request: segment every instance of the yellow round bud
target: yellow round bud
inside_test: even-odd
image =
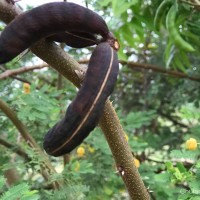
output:
[[[77,155],[80,157],[84,156],[85,152],[85,149],[82,147],[78,147],[77,151]]]
[[[187,140],[186,143],[186,149],[191,150],[196,150],[197,146],[197,142],[196,139],[192,138],[191,138]]]
[[[24,83],[23,86],[23,90],[25,94],[29,94],[30,92],[30,84],[28,83]]]
[[[94,148],[89,146],[88,149],[90,153],[94,153],[95,151],[95,149]]]
[[[125,134],[125,137],[128,142],[129,138],[127,134]]]
[[[138,159],[134,158],[134,163],[137,168],[141,167],[140,166],[140,161]]]

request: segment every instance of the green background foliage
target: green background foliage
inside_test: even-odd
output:
[[[163,0],[121,1],[113,0],[91,1],[87,0],[88,7],[97,12],[104,18],[118,39],[121,47],[118,54],[121,64],[117,83],[114,91],[110,98],[113,102],[123,127],[128,137],[128,142],[133,152],[133,156],[140,161],[139,171],[144,182],[149,189],[152,199],[167,200],[198,200],[200,192],[200,172],[199,147],[194,151],[185,150],[185,143],[188,138],[195,138],[199,143],[200,139],[200,84],[199,52],[200,48],[199,5],[193,5],[193,1],[169,1],[163,12],[159,13],[159,6]],[[45,181],[40,172],[40,167],[43,161],[36,152],[27,145],[11,122],[4,113],[0,112],[1,139],[21,148],[32,159],[28,161],[13,152],[13,148],[6,148],[2,143],[0,149],[0,186],[1,200],[19,198],[24,200],[51,199],[81,199],[94,200],[106,199],[123,200],[128,199],[128,194],[118,173],[110,150],[100,128],[97,127],[81,145],[85,150],[85,154],[80,157],[74,149],[69,158],[63,165],[63,158],[55,158],[49,157],[57,172],[51,175],[49,182]],[[76,88],[68,81],[61,77],[49,67],[0,80],[0,98],[6,102],[16,112],[18,117],[26,126],[31,134],[42,148],[44,134],[63,116],[67,107],[73,99],[77,92]],[[17,62],[11,62],[1,67],[1,73],[6,69],[14,69],[25,66],[35,65],[39,60],[33,55],[29,53]],[[94,47],[78,50],[68,47],[64,49],[77,60],[88,59]],[[173,34],[166,24],[166,19],[171,5],[175,6],[176,16],[171,25],[178,35]],[[176,41],[179,36],[194,48],[193,52],[186,51],[181,44]],[[55,192],[49,185],[55,180],[63,181],[63,188]],[[5,181],[9,179],[8,170],[14,170],[18,177],[15,182],[10,185]],[[23,93],[23,81],[31,82],[30,94]],[[170,75],[171,70],[184,74],[184,79],[179,74]],[[165,74],[160,73],[157,69],[167,70]],[[144,65],[155,66],[151,69],[146,69]],[[198,80],[191,80],[190,77],[197,77]],[[159,14],[158,19],[154,19],[157,12]]]

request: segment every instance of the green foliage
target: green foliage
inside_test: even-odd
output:
[[[30,94],[24,94],[22,90],[18,91],[14,94],[12,104],[18,111],[18,115],[20,119],[26,122],[29,122],[37,120],[40,121],[46,120],[48,115],[49,117],[49,112],[55,113],[56,118],[57,117],[59,111],[58,107],[58,103],[57,101],[52,99],[52,97],[56,97],[60,93],[51,95],[53,94],[46,95],[45,93],[51,89],[47,86],[48,85],[41,87],[39,91],[38,89],[37,91],[36,86],[32,85]],[[53,114],[50,119],[52,120],[54,116]]]
[[[183,159],[192,161],[196,160],[197,156],[198,158],[198,154],[199,152],[194,151],[178,150],[173,150],[170,152],[170,156],[173,158],[179,159]]]
[[[30,187],[25,183],[23,183],[13,186],[10,188],[0,196],[0,200],[14,200],[18,199],[23,200],[38,200],[39,198],[38,191],[34,190],[30,191]],[[2,187],[5,183],[5,179],[2,177],[1,176],[0,185],[0,189],[2,189]],[[4,183],[2,186],[3,181]]]
[[[166,162],[167,171],[168,171],[171,177],[170,178],[172,183],[180,183],[178,182],[182,183],[187,180],[189,180],[192,176],[191,172],[187,171],[183,164],[181,163],[176,163],[176,167],[175,168],[171,162]]]
[[[126,127],[125,125],[127,131],[131,132],[135,129],[137,128],[141,128],[142,126],[149,125],[153,119],[156,115],[155,111],[145,111],[141,112],[132,112],[127,115],[122,121],[122,122],[126,123]]]
[[[192,123],[193,121],[193,123],[197,122],[200,118],[200,110],[197,108],[196,107],[194,104],[188,103],[190,104],[183,105],[180,110],[180,117],[186,120],[188,120]]]
[[[113,12],[115,16],[120,17],[121,15],[122,14],[127,11],[127,8],[128,10],[131,6],[136,4],[137,2],[137,0],[133,0],[129,2],[125,1],[124,3],[124,1],[120,1],[120,2],[116,0],[104,0],[100,2],[99,1],[100,6],[106,6],[111,5],[112,7]],[[120,10],[119,8],[120,6]]]
[[[48,194],[47,198],[50,200],[62,200],[64,199],[69,200],[74,199],[81,200],[85,200],[86,198],[85,194],[83,194],[89,191],[89,188],[86,186],[81,185],[77,183],[76,185],[70,184],[70,186],[63,187],[63,188],[57,191],[53,192],[53,194]]]

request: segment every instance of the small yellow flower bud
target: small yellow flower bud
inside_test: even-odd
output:
[[[25,94],[29,94],[30,92],[30,84],[26,83],[24,83],[23,86],[23,90]]]
[[[192,138],[191,138],[187,140],[186,143],[186,149],[191,150],[196,150],[197,146],[197,142],[196,139]]]
[[[129,138],[127,134],[125,134],[125,137],[128,142]]]
[[[77,154],[79,157],[83,157],[85,153],[85,149],[83,147],[79,147],[77,150]]]
[[[89,146],[88,149],[90,153],[94,153],[95,151],[95,149],[94,148]]]
[[[137,168],[141,167],[140,166],[140,161],[138,159],[134,158],[134,163]]]

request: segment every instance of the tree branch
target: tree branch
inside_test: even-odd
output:
[[[18,80],[22,82],[29,83],[31,82],[29,81],[24,79],[13,75],[11,75],[12,78]],[[2,66],[0,66],[0,69],[5,72],[7,70]]]
[[[18,155],[22,157],[26,160],[30,160],[30,159],[27,154],[27,153],[23,151],[20,147],[12,144],[1,138],[0,139],[0,145],[2,145],[10,149],[14,152],[18,154]]]
[[[124,132],[120,124],[119,120],[115,111],[110,102],[107,102],[104,111],[102,119],[100,121],[100,125],[107,139],[114,157],[117,166],[120,172],[120,168],[123,170],[121,174],[130,195],[131,199],[138,200],[146,200],[150,199],[148,193],[134,164],[132,154],[124,136]],[[42,59],[68,79],[72,82],[79,88],[81,84],[81,80],[77,72],[79,72],[81,69],[80,65],[60,48],[55,44],[49,41],[41,40],[31,47],[31,49],[36,55]],[[115,141],[113,142],[114,131],[118,135],[114,139]],[[12,13],[12,8],[8,11]],[[0,5],[0,11],[2,8],[0,3]],[[114,144],[120,145],[116,147]],[[120,153],[119,155],[118,150]],[[1,20],[2,19],[0,15]]]
[[[1,75],[0,73],[0,80],[4,79],[10,76],[18,75],[23,73],[37,69],[41,69],[45,67],[49,67],[48,66],[47,64],[40,64],[42,65],[28,66],[22,67],[17,69],[9,70],[4,71]]]
[[[137,169],[134,163],[132,152],[129,146],[125,137],[125,134],[119,120],[114,108],[111,102],[107,100],[104,110],[103,116],[100,120],[100,126],[103,131],[108,143],[114,157],[118,171],[127,187],[130,197],[135,200],[145,200],[149,199],[149,196],[147,190],[144,186]]]
[[[123,61],[120,63],[125,64],[127,64],[128,67],[133,68],[141,68],[151,70],[155,72],[158,72],[170,75],[175,77],[182,78],[190,79],[191,80],[200,82],[200,78],[198,77],[196,77],[190,76],[184,73],[172,70],[166,69],[162,67],[158,67],[154,65],[150,64],[130,62]]]
[[[175,125],[177,125],[181,127],[189,129],[188,128],[188,126],[187,125],[182,123],[175,119],[176,116],[174,116],[174,117],[167,113],[165,113],[160,109],[158,109],[157,112],[162,116],[170,121]]]
[[[126,65],[130,68],[136,68],[150,70],[161,73],[165,74],[178,78],[183,78],[188,79],[194,81],[200,82],[200,78],[198,77],[190,76],[184,73],[172,70],[166,69],[163,68],[165,67],[159,67],[155,65],[150,64],[140,63],[128,61],[121,61],[123,60],[119,61],[122,65]],[[18,69],[8,70],[4,71],[1,75],[0,73],[0,80],[7,78],[7,77],[16,75],[20,74],[33,70],[37,69],[41,69],[50,66],[47,64],[43,64],[39,65],[31,66],[26,66]],[[88,58],[87,60],[81,60],[77,62],[80,64],[88,64],[89,62]]]
[[[169,75],[174,77],[181,78],[189,79],[190,80],[200,82],[200,78],[198,77],[190,76],[187,74],[177,71],[166,69],[164,68],[166,67],[161,67],[151,64],[139,63],[130,61],[126,61],[120,60],[122,61],[118,61],[123,65],[127,65],[129,68],[136,69],[134,68],[141,69],[152,70],[152,71],[161,73]],[[88,60],[82,60],[78,62],[81,64],[86,64],[90,61]]]
[[[44,158],[45,163],[44,161],[43,165],[46,166],[41,168],[41,172],[43,176],[46,180],[49,180],[49,173],[55,172],[55,170],[51,164],[48,160],[47,156],[45,155],[39,146],[28,131],[24,124],[20,121],[14,111],[10,109],[10,108],[4,101],[0,99],[0,110],[2,110],[5,114],[12,122],[18,130],[23,138],[27,143],[28,144],[39,153],[42,158]],[[54,187],[55,188],[57,188],[56,184]]]

